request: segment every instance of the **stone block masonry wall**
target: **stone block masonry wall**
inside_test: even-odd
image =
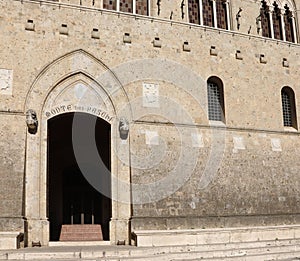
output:
[[[178,1],[173,21],[144,17],[76,6],[64,5],[64,1],[59,2],[22,1],[0,0],[0,26],[1,30],[0,49],[0,70],[1,74],[0,99],[1,148],[0,163],[0,230],[6,230],[16,217],[20,220],[23,215],[24,180],[26,132],[25,114],[26,98],[33,84],[44,70],[68,53],[81,49],[102,62],[113,71],[122,84],[130,102],[136,106],[130,123],[131,167],[132,181],[137,184],[152,183],[163,178],[176,167],[183,152],[196,157],[194,165],[190,158],[185,158],[175,174],[181,177],[182,173],[191,175],[177,188],[179,179],[169,185],[175,192],[154,202],[132,205],[133,229],[168,228],[190,228],[197,227],[299,223],[299,150],[300,145],[298,129],[285,129],[282,121],[281,98],[281,88],[289,85],[295,92],[298,123],[299,119],[299,76],[300,72],[299,45],[286,43],[246,34],[249,27],[243,22],[239,33],[176,22],[175,16],[180,17],[180,5]],[[207,117],[206,82],[210,76],[218,76],[224,84],[225,123],[210,129]],[[205,168],[212,151],[212,137],[218,137],[221,132],[223,139],[215,177],[205,177]],[[242,2],[251,11],[242,13],[243,19],[253,25],[258,3]],[[163,1],[160,18],[167,18],[170,14],[171,1]],[[53,88],[62,80],[54,74],[47,77]],[[141,70],[142,66],[136,66],[142,61],[151,63],[147,70]],[[197,187],[204,176],[208,184],[204,187]],[[21,224],[17,222],[8,229],[20,230]],[[233,15],[241,3],[232,2]],[[144,84],[152,85],[150,94],[145,91]],[[188,42],[189,52],[183,50],[183,43]],[[284,57],[288,61],[289,67],[282,66]],[[138,75],[129,81],[123,76]],[[262,54],[267,63],[259,60]],[[124,42],[125,34],[131,41]],[[38,118],[41,119],[41,111],[37,111]],[[91,37],[96,31],[99,37]],[[168,102],[173,105],[165,108]],[[70,62],[69,67],[75,66]]]
[[[230,26],[227,25],[225,10],[225,4],[218,1],[216,1],[218,28],[222,28],[225,29],[230,27],[230,31],[237,31],[248,34],[257,36],[258,35],[262,35],[262,30],[258,30],[256,18],[260,15],[261,2],[249,1],[228,1],[228,11],[230,19]],[[159,18],[181,22],[189,22],[197,24],[200,24],[198,0],[197,1],[167,0],[162,1],[150,0],[136,0],[136,14],[143,15],[149,15],[149,13],[145,11],[145,7],[149,4],[150,16],[152,17]],[[104,0],[60,0],[59,3],[65,3],[95,8],[101,8],[113,10],[116,10],[116,0],[112,1]],[[204,0],[203,5],[203,20],[204,24],[210,27],[214,27],[213,22],[213,9],[212,2],[206,3]],[[120,0],[120,11],[132,13],[134,8],[130,8],[132,0],[125,3],[127,1]],[[236,16],[240,8],[242,9],[239,19],[240,28],[237,28],[238,23]],[[298,29],[298,16],[296,10],[294,16],[296,20],[296,26]],[[295,10],[299,7],[300,3],[298,0],[294,1],[295,5]],[[288,41],[294,42],[294,40],[287,36]],[[141,5],[144,6],[144,11],[140,9]],[[291,23],[290,18],[285,24]],[[262,25],[266,25],[266,21]],[[127,8],[123,6],[127,5]]]
[[[254,128],[272,130],[283,130],[281,115],[280,91],[283,86],[297,87],[299,71],[299,65],[298,52],[299,46],[241,34],[234,34],[222,31],[192,26],[148,19],[137,19],[129,15],[117,15],[113,13],[70,8],[56,5],[41,5],[34,3],[14,1],[9,4],[2,0],[2,7],[8,12],[2,14],[1,67],[13,71],[13,85],[11,89],[12,95],[0,95],[0,109],[4,111],[10,110],[23,111],[25,98],[30,87],[41,70],[56,59],[76,49],[86,50],[103,61],[110,68],[138,59],[157,58],[163,59],[170,58],[201,77],[204,83],[210,76],[217,76],[223,81],[224,87],[226,122],[226,127]],[[132,45],[123,43],[124,33],[129,33],[132,39]],[[32,20],[35,26],[34,31],[24,30],[28,20]],[[93,27],[99,30],[100,39],[91,38]],[[155,37],[159,37],[162,47],[154,49],[153,44]],[[189,44],[192,52],[184,52],[182,46],[186,40]],[[210,56],[210,46],[215,46],[218,56]],[[60,33],[63,24],[67,26],[68,35]],[[197,123],[203,123],[201,112],[197,112]],[[262,65],[259,58],[262,53],[267,63]],[[283,58],[287,59],[289,67],[282,67]],[[236,51],[240,51],[241,60],[236,59]],[[199,90],[194,89],[192,93],[199,94]],[[16,14],[14,10],[21,10],[21,14]],[[15,57],[20,58],[16,64]],[[81,19],[76,19],[80,15]]]
[[[8,113],[4,114],[3,111],[0,115],[1,119],[0,124],[0,152],[1,150],[0,159],[0,164],[1,168],[0,173],[0,231],[23,231],[23,225],[22,218],[24,215],[24,210],[23,206],[24,200],[24,172],[25,150],[24,146],[25,142],[25,134],[26,130],[23,124],[25,117],[17,113]]]
[[[225,146],[223,151],[217,151],[210,145],[213,138],[212,132],[200,127],[196,130],[202,138],[203,143],[199,146],[191,136],[178,137],[178,132],[171,127],[142,124],[135,127],[138,131],[133,142],[133,155],[141,155],[142,159],[146,158],[148,162],[154,162],[153,166],[145,171],[133,169],[133,183],[142,184],[158,183],[157,187],[153,189],[153,193],[160,193],[159,182],[169,177],[170,181],[165,188],[165,192],[170,191],[182,182],[182,186],[173,194],[163,199],[134,206],[132,226],[134,230],[145,229],[185,229],[219,227],[254,226],[294,224],[300,221],[298,205],[300,198],[300,192],[298,188],[299,178],[299,164],[289,157],[299,153],[298,145],[293,146],[300,141],[298,135],[288,135],[272,133],[232,130],[227,130],[223,141]],[[193,167],[194,160],[192,156],[182,169],[176,164],[180,161],[179,147],[182,153],[188,146],[192,152],[192,155],[197,155],[196,163]],[[141,129],[145,133],[156,130],[159,136],[160,144],[146,145]],[[177,146],[173,143],[162,151],[163,144],[170,144],[174,138],[177,142]],[[171,178],[172,171],[178,169],[176,177]],[[160,155],[160,161],[155,157],[156,153]],[[184,130],[193,133],[194,129]],[[205,180],[209,180],[205,186],[203,186]],[[217,157],[219,152],[221,157]]]

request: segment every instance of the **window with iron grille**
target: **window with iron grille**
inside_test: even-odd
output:
[[[286,41],[293,42],[295,42],[293,32],[293,27],[292,16],[292,12],[288,9],[290,8],[286,7],[286,11],[284,15],[285,32],[286,36]]]
[[[283,38],[283,36],[281,24],[280,11],[277,4],[275,3],[273,4],[274,8],[274,11],[272,12],[273,28],[274,34],[274,38],[277,39],[282,40]]]
[[[104,9],[113,10],[119,10],[122,12],[133,13],[134,11],[134,3],[135,5],[135,14],[146,15],[150,14],[149,13],[149,11],[148,0],[135,0],[137,1],[129,0],[118,0],[120,1],[112,0],[103,0],[103,7]]]
[[[296,114],[295,107],[294,93],[292,89],[288,87],[284,87],[281,92],[282,106],[283,120],[284,126],[288,127],[292,127],[297,128]]]
[[[212,27],[214,26],[213,21],[213,16],[214,18],[213,11],[213,6],[212,1],[208,0],[204,0],[202,1],[203,9],[203,21],[204,25]]]
[[[270,25],[270,21],[268,11],[268,7],[265,1],[262,2],[262,8],[261,6],[260,12],[261,22],[262,36],[271,38]]]
[[[217,84],[211,81],[208,81],[207,84],[208,105],[208,114],[209,120],[219,121],[223,121],[223,92],[220,86]]]
[[[217,27],[219,28],[226,29],[228,28],[226,14],[226,5],[224,1],[220,0],[216,0],[216,4],[217,18]]]
[[[189,17],[189,22],[192,23],[196,24],[200,24],[200,20],[199,5],[199,1],[197,0],[190,0],[188,1]]]
[[[103,3],[103,8],[105,9],[112,10],[116,10],[116,0],[104,0]]]

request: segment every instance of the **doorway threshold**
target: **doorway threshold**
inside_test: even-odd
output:
[[[66,246],[105,246],[110,245],[110,241],[50,241],[49,243],[49,247]]]

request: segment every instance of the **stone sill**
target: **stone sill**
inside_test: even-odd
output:
[[[149,16],[127,13],[119,11],[103,9],[95,7],[91,7],[57,2],[45,0],[12,0],[17,2],[26,3],[33,3],[41,5],[41,3],[47,4],[49,5],[63,7],[97,12],[116,15],[121,16],[134,18],[135,20],[140,19],[149,20],[147,21],[156,22],[167,23],[171,25],[176,25],[185,26],[191,28],[200,28],[204,31],[209,31],[214,32],[219,34],[221,33],[228,34],[234,36],[238,36],[250,39],[256,39],[261,41],[279,44],[279,43],[287,46],[291,46],[300,47],[300,44],[297,43],[287,42],[280,40],[268,38],[256,35],[252,35],[243,33],[236,31],[229,31],[224,29],[216,28],[184,22],[176,21],[172,20]]]
[[[291,132],[294,133],[299,131],[295,128],[293,127],[292,127],[284,127],[284,131],[287,132]]]

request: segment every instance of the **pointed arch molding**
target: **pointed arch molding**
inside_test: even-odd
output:
[[[61,57],[48,64],[39,74],[33,83],[27,95],[24,110],[32,109],[36,111],[39,121],[37,134],[31,134],[27,132],[26,145],[26,162],[25,173],[26,177],[25,188],[25,244],[30,246],[31,242],[36,242],[40,241],[42,245],[49,245],[49,225],[47,209],[48,200],[47,195],[47,146],[48,132],[47,123],[50,118],[66,112],[74,112],[78,111],[96,115],[111,123],[111,171],[112,175],[111,192],[114,199],[112,203],[112,218],[110,224],[110,242],[115,243],[119,240],[125,240],[128,244],[129,226],[131,212],[130,203],[130,190],[126,188],[125,192],[119,188],[117,180],[121,179],[130,184],[130,166],[129,161],[130,141],[123,143],[118,135],[118,119],[125,116],[129,122],[132,120],[128,97],[121,83],[116,76],[106,65],[84,50],[76,50]],[[119,153],[126,156],[122,163],[118,157]],[[119,197],[129,203],[120,203]]]
[[[266,2],[268,6],[272,6],[275,1],[278,5],[278,6],[280,9],[284,9],[285,6],[287,6],[291,12],[295,12],[296,10],[296,6],[294,1],[292,0],[266,0]]]
[[[102,62],[92,55],[81,49],[66,54],[58,58],[46,66],[38,75],[29,90],[26,99],[24,111],[31,109],[35,110],[40,116],[43,112],[43,105],[49,97],[50,93],[55,92],[57,87],[58,86],[63,85],[67,82],[81,82],[86,84],[93,88],[96,93],[106,95],[105,100],[110,102],[116,116],[118,116],[122,108],[126,107],[127,109],[129,102],[128,97],[122,85],[114,73]],[[129,118],[131,118],[131,111],[127,111],[121,113],[124,114]]]

